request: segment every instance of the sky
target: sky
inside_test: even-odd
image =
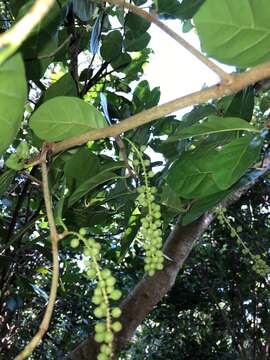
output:
[[[150,62],[145,69],[145,73],[143,78],[149,81],[151,87],[160,86],[161,92],[161,99],[160,104],[172,100],[176,98],[201,89],[203,85],[211,85],[219,81],[218,76],[209,69],[185,49],[156,26],[152,25],[149,31],[151,37],[151,41],[149,47],[153,49],[155,53],[151,58]],[[183,37],[196,48],[200,50],[200,41],[194,30],[185,34],[181,32],[181,22],[178,20],[167,20],[165,24]],[[223,65],[222,68],[232,71],[230,67]],[[180,112],[185,114],[186,110]]]

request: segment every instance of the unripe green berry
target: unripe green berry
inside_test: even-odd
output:
[[[143,146],[140,146],[140,150],[142,153],[146,150],[146,146],[145,145],[141,145]]]
[[[107,286],[106,290],[107,294],[111,294],[114,290],[114,287],[112,286]]]
[[[98,318],[102,318],[104,316],[104,312],[102,308],[98,307],[94,310],[94,315]]]
[[[97,343],[101,343],[104,342],[105,338],[105,334],[106,333],[103,332],[95,334],[94,338]]]
[[[111,299],[116,301],[120,299],[122,294],[120,290],[114,290],[110,295],[110,297]]]
[[[109,359],[107,355],[108,354],[102,353],[101,353],[97,356],[97,360],[108,360]]]
[[[111,353],[111,347],[106,344],[103,344],[100,349],[101,353],[102,353],[106,355],[110,355]]]
[[[80,235],[84,236],[88,233],[87,232],[86,228],[80,228],[79,232],[80,234]]]
[[[96,241],[94,239],[90,238],[86,240],[86,242],[89,248],[90,246],[91,248],[95,245]]]
[[[117,321],[112,324],[112,328],[114,332],[120,332],[122,329],[122,324],[118,321]]]
[[[117,318],[119,318],[121,316],[122,312],[120,308],[118,307],[114,308],[113,308],[111,313],[112,317]]]
[[[102,322],[100,322],[96,324],[95,327],[95,332],[98,333],[104,333],[106,330],[106,324]]]
[[[155,174],[153,171],[149,171],[148,173],[148,177],[151,178],[152,178],[156,175]]]
[[[149,166],[151,163],[152,162],[148,159],[146,159],[145,161],[144,159],[144,164],[145,166]]]
[[[114,286],[116,282],[116,279],[112,276],[110,276],[110,277],[106,279],[106,285],[109,286]]]
[[[98,288],[95,289],[94,294],[94,295],[98,296],[102,296],[102,289],[98,287]]]
[[[87,248],[84,248],[83,254],[86,256],[92,256],[92,252],[91,249]]]
[[[92,302],[96,305],[100,305],[102,301],[103,300],[101,296],[93,296],[92,298]]]
[[[96,276],[96,270],[92,268],[91,268],[87,270],[87,276],[92,279],[94,279]]]
[[[111,271],[108,269],[104,269],[101,273],[101,275],[103,279],[107,279],[107,278],[111,277]]]
[[[105,341],[107,343],[111,343],[113,340],[114,336],[112,332],[111,331],[107,331],[105,334],[104,342]]]
[[[78,247],[80,242],[78,238],[75,238],[70,241],[70,246],[73,248],[77,248]]]

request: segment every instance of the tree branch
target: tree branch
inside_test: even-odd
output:
[[[119,7],[125,8],[139,16],[145,19],[151,23],[153,23],[157,26],[167,34],[179,44],[182,46],[194,56],[203,63],[211,70],[218,75],[222,82],[226,83],[230,83],[232,80],[232,76],[220,68],[220,67],[210,60],[199,51],[195,48],[179,35],[172,30],[162,22],[155,16],[151,14],[136,6],[129,3],[124,0],[100,0],[99,2],[109,3],[115,5]]]
[[[122,133],[163,117],[169,114],[186,107],[207,102],[207,101],[223,97],[238,92],[246,87],[270,76],[270,61],[259,65],[243,73],[237,74],[232,74],[233,80],[231,84],[218,84],[205,89],[179,98],[159,106],[154,107],[140,113],[132,116],[110,127],[103,128],[88,132],[83,134],[51,145],[53,154],[55,154],[73,147],[81,145],[90,140],[102,139],[108,137],[114,137]]]
[[[215,208],[207,212],[197,220],[185,226],[177,223],[165,243],[163,250],[164,254],[173,261],[166,261],[163,271],[159,271],[152,277],[145,276],[130,293],[121,305],[122,313],[120,320],[123,326],[122,330],[117,337],[114,344],[114,351],[116,354],[127,345],[136,329],[153,309],[154,307],[173,286],[177,275],[186,259],[189,255],[194,245],[208,228],[215,217]],[[98,346],[94,341],[93,337],[89,337],[67,356],[66,360],[95,360],[98,353]],[[231,195],[217,206],[227,207],[239,200],[241,196],[249,190],[259,178],[266,174],[270,169],[270,154],[266,160],[256,179],[252,181],[242,188]]]
[[[58,283],[59,275],[58,246],[58,241],[61,237],[57,232],[54,220],[52,207],[51,196],[49,189],[48,178],[48,172],[46,162],[47,154],[48,150],[45,143],[43,148],[41,160],[41,165],[42,179],[44,198],[45,204],[48,220],[51,240],[52,248],[53,265],[52,280],[50,294],[49,299],[43,319],[39,327],[38,331],[20,354],[16,356],[15,360],[22,360],[29,356],[38,345],[46,332],[49,326],[50,321],[52,316],[54,306],[56,299]]]
[[[34,4],[26,15],[19,21],[9,30],[5,32],[0,35],[0,64],[2,63],[17,50],[24,41],[35,27],[42,19],[54,4],[55,0],[36,0]]]

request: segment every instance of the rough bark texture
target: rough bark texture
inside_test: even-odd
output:
[[[120,320],[123,326],[123,330],[118,335],[114,344],[115,359],[121,349],[125,347],[130,340],[136,329],[143,321],[146,316],[152,311],[154,307],[173,286],[177,275],[183,264],[190,253],[195,243],[207,229],[215,216],[214,212],[210,211],[194,222],[185,226],[176,224],[173,230],[166,241],[163,251],[173,261],[167,261],[163,270],[158,272],[152,277],[145,276],[130,293],[121,305],[122,311],[122,315]],[[98,353],[98,347],[92,336],[84,341],[67,356],[66,360],[95,360]],[[235,202],[252,186],[257,179],[268,171],[270,167],[270,157],[266,157],[264,164],[259,170],[255,178],[243,188],[237,191],[224,201],[221,205],[226,207]]]

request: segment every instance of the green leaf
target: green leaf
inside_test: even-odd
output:
[[[200,149],[200,147],[194,151],[185,153],[182,157],[173,164],[169,171],[167,178],[168,183],[181,197],[189,199],[196,198],[201,198],[227,189],[239,179],[256,160],[259,155],[262,143],[261,137],[245,136],[230,142],[222,147]]]
[[[148,109],[157,105],[160,99],[160,89],[161,88],[157,87],[152,90],[150,90],[150,88],[149,84],[147,80],[142,80],[136,87],[133,94],[133,101],[136,114],[137,113],[145,109]]]
[[[264,113],[270,108],[270,97],[267,96],[265,97],[261,100],[260,106],[260,110]]]
[[[90,50],[93,55],[96,55],[98,52],[100,44],[100,37],[102,22],[103,15],[99,15],[96,19],[92,29],[90,40]]]
[[[166,19],[171,18],[169,19],[173,19],[178,18],[182,20],[186,20],[192,18],[197,11],[204,2],[206,0],[182,0],[181,4],[178,0],[157,0],[158,2],[158,14]]]
[[[160,198],[160,203],[165,206],[172,209],[177,210],[178,214],[179,213],[183,210],[183,204],[179,197],[178,198],[178,194],[176,194],[168,184],[165,184],[165,186],[163,186],[162,192]]]
[[[255,103],[254,88],[253,86],[249,86],[249,87],[241,91],[234,96],[230,104],[225,113],[225,117],[239,117],[248,121],[251,121],[253,114],[254,107]]]
[[[21,56],[17,54],[4,63],[0,68],[0,154],[12,143],[18,131],[23,114],[27,93],[27,86],[25,76],[24,65]]]
[[[207,211],[211,209],[217,205],[226,198],[232,193],[234,193],[238,190],[248,185],[246,184],[254,183],[263,174],[263,170],[251,169],[243,176],[239,180],[236,184],[229,188],[229,189],[200,199],[193,204],[188,212],[183,216],[182,221],[182,225],[186,225],[196,220]]]
[[[67,180],[67,184],[69,188],[70,188],[74,181],[74,186],[77,187],[80,185],[93,175],[98,173],[100,168],[99,159],[97,155],[93,154],[90,150],[85,147],[83,147],[76,152],[66,163],[64,168],[64,172],[66,176]]]
[[[203,198],[195,202],[187,213],[183,216],[182,221],[182,225],[186,225],[194,221],[204,214],[206,211],[212,208],[223,200],[230,194],[232,190],[230,189],[225,191],[216,193]]]
[[[50,86],[45,93],[43,99],[42,97],[42,102],[45,102],[52,98],[59,96],[76,96],[77,94],[77,90],[76,85],[72,77],[69,73],[64,74],[59,80]]]
[[[88,0],[74,0],[72,1],[73,5],[73,8],[74,12],[83,22],[87,22],[92,16],[93,15],[97,5],[95,3]]]
[[[151,38],[149,34],[148,33],[144,33],[140,36],[138,38],[138,34],[133,32],[134,31],[127,31],[124,41],[124,46],[125,50],[129,52],[140,51],[146,48]]]
[[[208,170],[203,168],[204,163],[207,158],[208,154],[206,152],[202,151],[199,156],[197,153],[189,152],[185,153],[181,156],[179,160],[175,161],[172,166],[169,170],[168,175],[166,180],[173,190],[180,196],[187,199],[200,198],[220,191],[220,189],[215,182],[213,178],[213,174]]]
[[[94,173],[92,177],[91,177],[80,185],[72,194],[69,199],[68,203],[68,207],[70,207],[75,204],[75,203],[89,192],[98,186],[104,183],[117,178],[121,177],[114,172],[114,171],[125,167],[127,165],[123,162],[112,162],[110,163],[102,166],[97,174]]]
[[[8,170],[6,171],[0,175],[0,197],[2,197],[7,190],[10,185],[12,182],[16,173],[16,172],[12,170]]]
[[[70,137],[76,136],[95,129],[106,127],[107,125],[105,120],[101,113],[97,111],[95,107],[87,103],[80,99],[71,97],[61,97],[63,96],[51,99],[39,107],[30,118],[30,127],[39,138],[49,141],[58,141],[66,139]]]
[[[111,62],[111,65],[113,69],[117,71],[121,71],[132,62],[132,59],[130,55],[126,53],[123,53],[115,60]]]
[[[200,124],[196,124],[192,126],[185,129],[179,130],[173,136],[169,137],[167,141],[170,142],[177,141],[182,139],[186,139],[192,137],[203,136],[212,134],[216,133],[236,131],[242,130],[243,131],[256,132],[260,132],[243,119],[229,117],[227,118],[211,116],[208,120]]]
[[[260,136],[254,137],[250,135],[232,141],[224,146],[223,148],[215,150],[215,153],[207,159],[207,168],[213,172],[215,181],[222,191],[228,188],[238,180],[241,176],[245,174],[249,167],[253,165],[259,156],[262,144],[262,140]]]
[[[58,43],[57,31],[61,20],[59,6],[56,4],[50,11],[34,29],[31,34],[29,38],[23,43],[21,50],[23,57],[25,61],[26,73],[28,79],[35,80],[39,80],[43,76],[45,71],[50,63],[52,62],[53,56],[48,56],[56,50]],[[18,16],[18,20],[22,17],[29,11],[30,7],[34,4],[34,0],[31,0],[24,5],[20,10]]]
[[[134,32],[141,34],[144,32],[146,32],[150,26],[150,22],[139,16],[130,12],[126,15],[126,26],[131,30]]]
[[[103,40],[102,45],[100,51],[101,55],[105,61],[109,62],[116,59],[121,54],[122,50],[122,42],[123,40],[120,31],[116,30],[115,31],[111,31]]]
[[[202,49],[210,56],[224,63],[237,66],[244,68],[254,66],[269,59],[270,55],[269,43],[270,39],[270,9],[268,0],[218,0],[207,0],[201,7],[193,19],[200,38]]]
[[[140,214],[138,214],[138,210],[136,208],[132,213],[128,220],[128,222],[125,226],[125,230],[123,235],[121,239],[121,249],[119,261],[120,262],[123,260],[129,249],[131,245],[135,239],[141,225],[140,218],[141,220]]]

